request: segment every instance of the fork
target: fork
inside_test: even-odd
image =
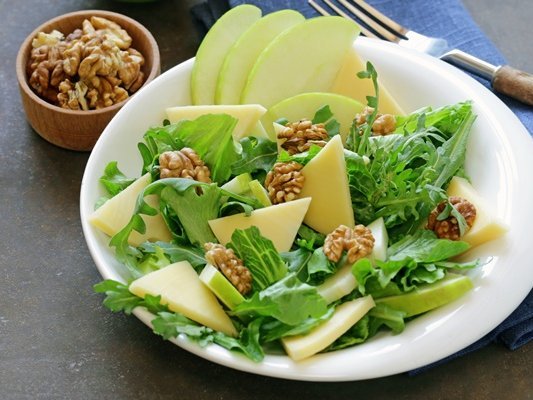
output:
[[[429,54],[488,80],[495,91],[516,99],[528,105],[533,105],[533,75],[524,72],[507,65],[496,66],[457,49],[448,50],[448,44],[444,39],[428,37],[404,27],[380,12],[362,0],[337,0],[351,15],[346,12],[330,0],[322,0],[327,6],[337,14],[348,19],[358,19],[365,24],[360,26],[361,31],[366,37],[380,39],[396,43],[401,46]],[[331,15],[326,9],[313,0],[307,1],[316,11],[325,16]]]

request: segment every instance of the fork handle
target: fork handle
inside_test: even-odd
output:
[[[498,68],[495,72],[492,79],[492,86],[494,90],[498,92],[514,98],[528,105],[533,105],[533,75],[514,68],[508,65],[505,65]]]

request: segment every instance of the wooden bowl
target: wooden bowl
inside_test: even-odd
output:
[[[145,75],[144,86],[160,74],[160,58],[158,46],[153,36],[144,26],[132,19],[123,15],[111,12],[98,10],[85,10],[70,13],[57,17],[43,24],[34,30],[24,41],[17,56],[16,65],[17,77],[23,105],[28,120],[34,130],[43,138],[53,144],[66,149],[81,151],[90,151],[108,123],[127,100],[102,109],[83,111],[65,109],[50,103],[37,95],[28,84],[29,76],[27,76],[26,68],[32,47],[32,41],[39,31],[48,33],[55,29],[67,35],[77,28],[81,28],[83,20],[88,19],[92,16],[104,17],[117,23],[128,32],[132,39],[132,47],[141,52],[145,59],[142,69]]]

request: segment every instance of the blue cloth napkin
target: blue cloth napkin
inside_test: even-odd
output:
[[[367,2],[404,26],[429,36],[447,39],[450,48],[458,48],[495,65],[501,65],[506,63],[502,55],[475,23],[460,1],[454,0],[431,1],[427,0],[367,0]],[[515,311],[495,329],[481,339],[459,352],[437,362],[410,372],[414,375],[434,366],[481,348],[491,343],[498,342],[513,350],[529,342],[533,337],[533,290]],[[305,0],[210,0],[191,10],[197,22],[201,22],[204,30],[209,28],[222,13],[231,7],[246,3],[258,6],[266,14],[281,9],[289,8],[298,10],[307,17],[314,17],[319,15]],[[503,95],[499,95],[503,102],[514,111],[529,132],[533,136],[533,108],[518,102]],[[490,88],[490,82],[474,76],[481,83]]]

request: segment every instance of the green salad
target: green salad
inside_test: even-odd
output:
[[[269,353],[285,352],[295,360],[364,343],[383,329],[399,335],[411,319],[456,299],[474,286],[464,271],[480,266],[480,260],[456,261],[472,245],[461,239],[472,224],[451,201],[447,191],[450,180],[467,178],[464,169],[468,138],[475,116],[469,101],[434,109],[427,107],[406,116],[394,116],[395,128],[387,135],[373,135],[379,99],[376,73],[371,64],[359,76],[373,81],[376,95],[368,98],[369,111],[364,121],[354,121],[347,135],[340,140],[339,124],[326,103],[307,118],[326,132],[325,143],[311,143],[301,152],[288,151],[277,142],[265,137],[244,136],[236,143],[233,134],[238,119],[226,114],[211,114],[149,128],[138,148],[143,162],[141,175],[149,180],[135,198],[133,216],[112,237],[109,244],[130,273],[126,283],[108,279],[94,286],[96,292],[105,294],[104,305],[112,311],[130,314],[136,307],[144,307],[154,315],[152,322],[154,332],[167,339],[183,335],[203,346],[214,343],[259,362]],[[343,166],[354,225],[326,232],[307,222],[306,211],[314,198],[297,195],[276,197],[268,183],[273,181],[272,170],[290,165],[305,172],[307,166],[336,142],[343,145],[338,162]],[[96,203],[96,213],[140,181],[126,177],[115,162],[109,162],[100,180],[108,195]],[[161,154],[192,149],[198,158],[196,175],[185,177],[162,177]],[[447,238],[426,227],[431,212],[436,221],[452,220],[460,233],[460,238]],[[164,240],[142,237],[148,229],[147,219],[158,217],[169,234]],[[277,243],[287,238],[284,226],[295,233],[285,248]],[[278,233],[266,233],[266,227],[277,223],[281,228]],[[203,181],[196,179],[207,169],[210,178]],[[277,120],[282,127],[294,121]],[[285,215],[286,221],[274,221],[278,215]],[[365,240],[356,232],[366,232]],[[134,234],[142,238],[131,241]]]

